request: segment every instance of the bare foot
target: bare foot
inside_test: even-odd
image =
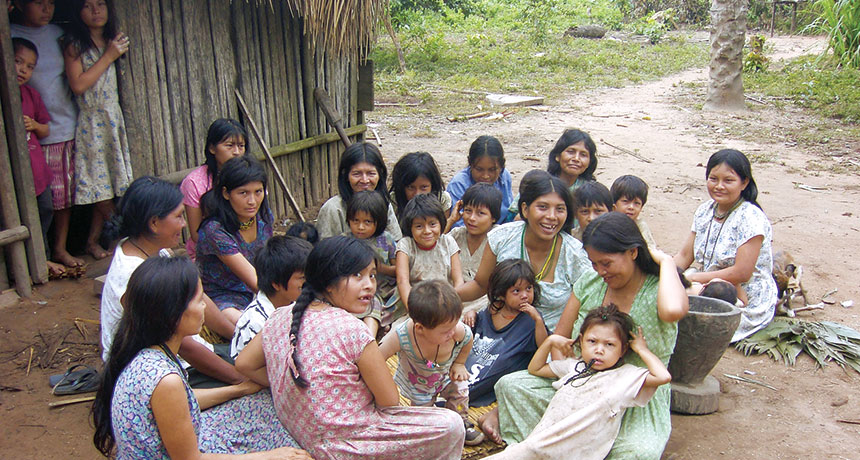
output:
[[[76,267],[84,265],[84,260],[74,257],[66,251],[54,250],[54,260],[68,267]]]
[[[86,252],[91,255],[94,259],[99,260],[104,258],[108,256],[108,252],[104,249],[97,243],[92,243],[87,245]]]
[[[49,273],[49,279],[54,279],[62,277],[66,272],[66,266],[55,262],[47,261],[47,266]]]
[[[491,411],[479,417],[478,421],[480,429],[486,436],[488,438],[495,443],[500,445],[505,444],[500,435],[500,428],[499,423],[498,406]]]

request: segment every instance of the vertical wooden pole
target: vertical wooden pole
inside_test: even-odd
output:
[[[2,94],[2,108],[7,137],[6,144],[9,154],[7,161],[10,162],[10,168],[2,170],[12,173],[8,179],[10,188],[2,187],[2,193],[7,196],[13,189],[15,194],[11,201],[17,201],[14,213],[17,217],[15,223],[9,221],[5,214],[9,212],[4,204],[4,222],[7,228],[23,223],[30,231],[30,238],[20,244],[16,243],[13,247],[21,247],[25,254],[26,260],[17,261],[13,251],[13,265],[22,265],[24,270],[24,274],[14,273],[19,295],[25,297],[30,295],[30,281],[27,276],[37,283],[44,283],[48,281],[45,249],[34,188],[28,145],[25,138],[20,92],[17,82],[14,64],[14,55],[9,34],[10,29],[7,15],[0,13],[0,40],[2,44],[0,51],[0,61],[2,61],[2,75],[0,75],[0,94]]]

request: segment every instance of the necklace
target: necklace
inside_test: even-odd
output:
[[[560,235],[556,234],[553,240],[549,254],[548,254],[542,267],[538,274],[535,277],[536,281],[541,281],[544,277],[546,275],[546,271],[552,259],[556,246],[559,236]],[[524,225],[522,234],[521,239],[521,253],[520,258],[525,260],[525,255],[527,254],[527,250],[525,244],[525,240],[526,226]]]
[[[573,367],[576,373],[565,381],[564,385],[570,384],[574,387],[580,387],[586,384],[589,379],[599,371],[592,369],[595,361],[593,358],[590,362],[586,363],[584,361],[580,361]],[[578,384],[574,384],[574,382],[582,379],[586,379]]]
[[[251,219],[247,222],[239,222],[239,231],[243,231],[249,229],[256,221],[256,215],[255,217]]]
[[[739,207],[744,200],[740,199],[723,215],[718,215],[716,202],[713,206],[713,217],[709,222],[706,234],[705,245],[702,255],[702,270],[707,270],[714,258],[719,238],[727,220],[733,211]],[[716,234],[715,239],[711,247],[711,252],[709,257],[707,257],[707,263],[706,260],[707,250],[709,245],[711,228],[715,220],[718,220],[722,222],[718,222],[720,226]]]
[[[131,239],[129,237],[128,241],[136,248],[140,251],[148,258],[151,256]]]
[[[175,354],[162,342],[159,346],[165,355],[167,355],[182,371],[182,375],[187,382],[188,376],[187,372],[181,364],[179,360]]]
[[[440,365],[437,362],[440,347],[438,344],[437,347],[436,352],[433,360],[427,360],[421,351],[417,336],[415,334],[415,325],[413,321],[412,331],[414,339],[415,337],[415,342],[416,348],[421,358],[425,362],[428,369],[434,369]]]

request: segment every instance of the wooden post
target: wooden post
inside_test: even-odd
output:
[[[9,150],[6,136],[0,136],[0,211],[2,211],[3,226],[8,229],[20,226],[20,219],[15,195],[16,191],[9,159],[10,155],[4,154]],[[21,297],[28,297],[32,295],[24,242],[18,241],[8,244],[8,253],[11,260],[12,274],[15,279],[16,290]],[[4,120],[0,119],[0,130],[6,130],[6,125]]]
[[[16,195],[12,199],[17,200],[15,213],[18,217],[14,223],[4,218],[6,228],[10,228],[22,223],[30,230],[31,237],[22,243],[27,260],[22,262],[26,271],[29,265],[29,275],[35,283],[44,283],[48,281],[46,254],[34,188],[28,145],[26,141],[21,102],[20,90],[17,83],[13,51],[9,34],[8,16],[0,14],[0,33],[2,44],[0,51],[3,72],[0,76],[0,94],[2,94],[2,108],[7,137],[6,144],[9,154],[10,167],[8,170],[10,174],[9,181],[14,188],[2,188],[4,196],[14,189]],[[26,280],[26,294],[22,292],[22,285],[15,272],[19,295],[27,298],[30,294],[30,280]]]

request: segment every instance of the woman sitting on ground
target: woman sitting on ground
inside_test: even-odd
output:
[[[583,234],[583,244],[596,271],[589,272],[577,281],[555,333],[570,338],[589,312],[601,306],[615,304],[621,312],[628,313],[648,338],[649,348],[664,364],[668,364],[677,337],[677,323],[688,311],[687,297],[672,257],[658,251],[650,252],[634,221],[620,212],[611,212],[600,216],[587,226]],[[528,436],[539,421],[555,393],[550,380],[521,371],[502,377],[494,387],[500,405],[498,412],[502,438],[509,443],[520,442]],[[671,432],[669,386],[661,386],[646,406],[628,409],[624,414],[619,433],[607,459],[659,459]],[[640,367],[647,367],[638,354],[627,354],[623,361]],[[493,432],[498,428],[489,420],[481,427]]]
[[[167,249],[178,246],[185,223],[183,216],[182,194],[177,186],[156,178],[145,176],[132,182],[119,204],[116,214],[105,230],[106,234],[114,233],[123,238],[117,245],[105,282],[101,299],[101,327],[102,359],[107,361],[123,310],[121,299],[125,293],[129,278],[136,268],[148,258],[171,255]],[[201,379],[209,377],[232,385],[240,383],[246,379],[235,370],[233,366],[215,354],[212,346],[196,336],[184,338],[179,355],[201,375]],[[233,325],[220,313],[210,299],[204,298],[207,304],[206,323],[209,328],[224,334],[233,330]]]
[[[307,453],[288,446],[296,445],[275,416],[271,394],[252,382],[220,388],[192,391],[176,355],[184,338],[200,331],[204,315],[203,293],[196,267],[189,259],[154,257],[143,262],[131,276],[125,298],[125,308],[92,410],[95,433],[93,439],[96,447],[105,457],[113,455],[119,460],[136,459],[224,458],[221,454],[248,454],[245,459],[310,459]]]

